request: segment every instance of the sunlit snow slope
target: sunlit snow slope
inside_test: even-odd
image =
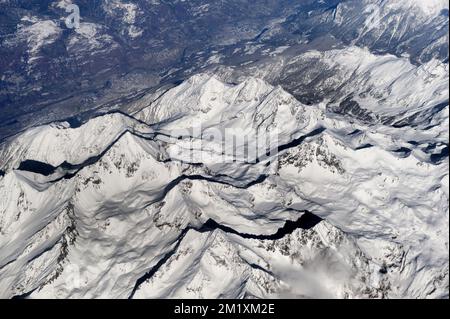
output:
[[[419,67],[393,56],[378,56],[352,48],[342,52],[310,52],[291,63],[323,55],[320,60],[347,76],[347,69],[356,63],[360,66],[345,83],[353,82],[354,103],[346,102],[350,86],[341,88],[334,101],[305,105],[279,86],[271,85],[261,78],[278,78],[282,73],[260,74],[255,77],[241,77],[238,83],[223,81],[228,74],[200,74],[153,98],[134,114],[111,113],[96,117],[77,127],[61,122],[29,129],[0,148],[0,297],[57,298],[138,298],[161,297],[224,298],[259,297],[368,298],[448,298],[448,223],[448,88],[448,67],[433,61]],[[256,151],[245,157],[211,136],[226,129],[249,138],[246,143]],[[277,144],[269,150],[255,142],[261,134]],[[351,119],[358,104],[373,116]],[[431,88],[419,93],[417,88],[430,84]],[[401,94],[407,89],[415,91],[417,95]],[[359,60],[346,65],[353,55]]]

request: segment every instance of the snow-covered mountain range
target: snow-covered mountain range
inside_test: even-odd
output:
[[[449,298],[449,170],[448,153],[449,97],[448,32],[448,1],[423,1],[348,1],[304,1],[283,11],[284,17],[272,16],[257,37],[245,38],[190,56],[160,76],[160,84],[113,104],[99,104],[94,113],[81,110],[69,119],[39,119],[0,142],[0,298]],[[103,28],[85,23],[69,41],[79,54],[116,49]],[[147,32],[140,23],[139,1],[125,5],[124,1],[112,1],[106,11],[110,15],[127,12],[125,24],[116,26],[131,43]],[[28,41],[29,59],[60,32],[48,25],[51,32]],[[21,27],[17,32],[25,37],[34,32],[37,22]],[[208,6],[191,4],[199,18],[208,14]],[[80,46],[82,35],[90,35],[88,44]],[[151,1],[154,9],[168,4]],[[173,0],[173,8],[185,5]],[[241,1],[229,1],[230,7]]]

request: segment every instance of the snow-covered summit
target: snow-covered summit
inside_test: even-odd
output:
[[[408,138],[419,128],[349,122],[345,117],[331,116],[323,105],[304,105],[282,88],[255,77],[247,77],[238,83],[226,82],[212,74],[199,74],[166,92],[132,116],[119,113],[101,115],[73,127],[67,122],[53,123],[28,130],[2,146],[0,186],[0,296],[67,297],[97,298],[194,297],[226,296],[231,297],[445,297],[448,292],[448,161],[445,157],[445,146],[424,141],[436,139],[436,130],[426,130],[419,144]],[[438,84],[442,82],[439,64],[423,65],[420,70],[394,57],[376,58],[368,54],[360,54],[359,67],[367,77],[356,77],[355,90],[379,78],[377,85],[389,88],[392,95],[397,94],[396,83],[412,85],[422,72],[430,72]],[[258,148],[253,161],[240,159],[232,145],[223,148],[223,140],[204,138],[213,130],[221,132],[226,129],[247,136],[244,147],[256,146],[253,137],[263,133],[278,137],[275,149]],[[378,77],[392,67],[401,68],[402,79]],[[343,52],[326,52],[324,60],[342,64]],[[181,136],[180,128],[191,129]]]

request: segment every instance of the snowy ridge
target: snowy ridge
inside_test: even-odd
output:
[[[418,8],[426,15],[434,17],[441,13],[445,9],[449,10],[449,2],[446,0],[407,0],[399,1],[391,0],[389,1],[383,1],[381,2],[384,7],[393,8],[397,8],[399,7],[405,10],[414,8]]]
[[[282,89],[255,78],[248,78],[238,84],[224,83],[213,75],[201,74],[168,91],[133,117],[120,114],[107,114],[90,120],[79,127],[72,127],[67,123],[57,123],[30,129],[2,147],[0,186],[0,268],[1,296],[112,298],[145,297],[265,297],[269,296],[324,297],[448,297],[448,155],[431,162],[429,151],[411,143],[409,151],[398,151],[406,137],[400,140],[398,131],[412,128],[395,128],[382,134],[376,128],[334,117],[327,117],[324,105],[306,106]],[[194,144],[212,128],[242,130],[249,135],[265,132],[278,135],[278,150],[254,162],[232,161],[220,154],[219,141],[203,139],[201,147]],[[295,222],[308,214],[326,219],[308,227],[299,227],[276,239],[260,239],[278,233],[288,221]],[[46,175],[41,171],[43,163],[57,170]],[[180,129],[200,126],[201,130],[180,134]],[[36,161],[34,165],[24,166],[26,160]],[[211,228],[211,221],[221,226]]]
[[[321,52],[314,50],[299,54],[282,56],[239,68],[218,67],[216,70],[220,77],[228,81],[241,81],[248,74],[265,79],[272,83],[279,83],[288,91],[304,103],[311,105],[311,109],[318,109],[322,113],[318,116],[324,119],[322,125],[334,132],[346,144],[355,148],[371,145],[377,145],[382,148],[394,151],[402,148],[408,153],[430,163],[436,159],[445,158],[445,154],[448,149],[449,93],[448,88],[448,64],[434,60],[419,66],[414,65],[406,58],[399,58],[392,55],[373,55],[368,50],[355,47]],[[358,130],[349,138],[342,132],[353,133],[352,128]],[[349,120],[354,124],[348,125]]]
[[[288,19],[283,25],[304,35],[310,40],[319,40],[323,37],[334,38],[348,46],[355,45],[362,48],[368,47],[372,53],[394,54],[399,57],[407,57],[416,64],[422,64],[434,59],[442,61],[448,61],[448,1],[440,0],[348,0],[344,1],[321,1],[314,5],[308,3],[301,7],[295,18]]]

